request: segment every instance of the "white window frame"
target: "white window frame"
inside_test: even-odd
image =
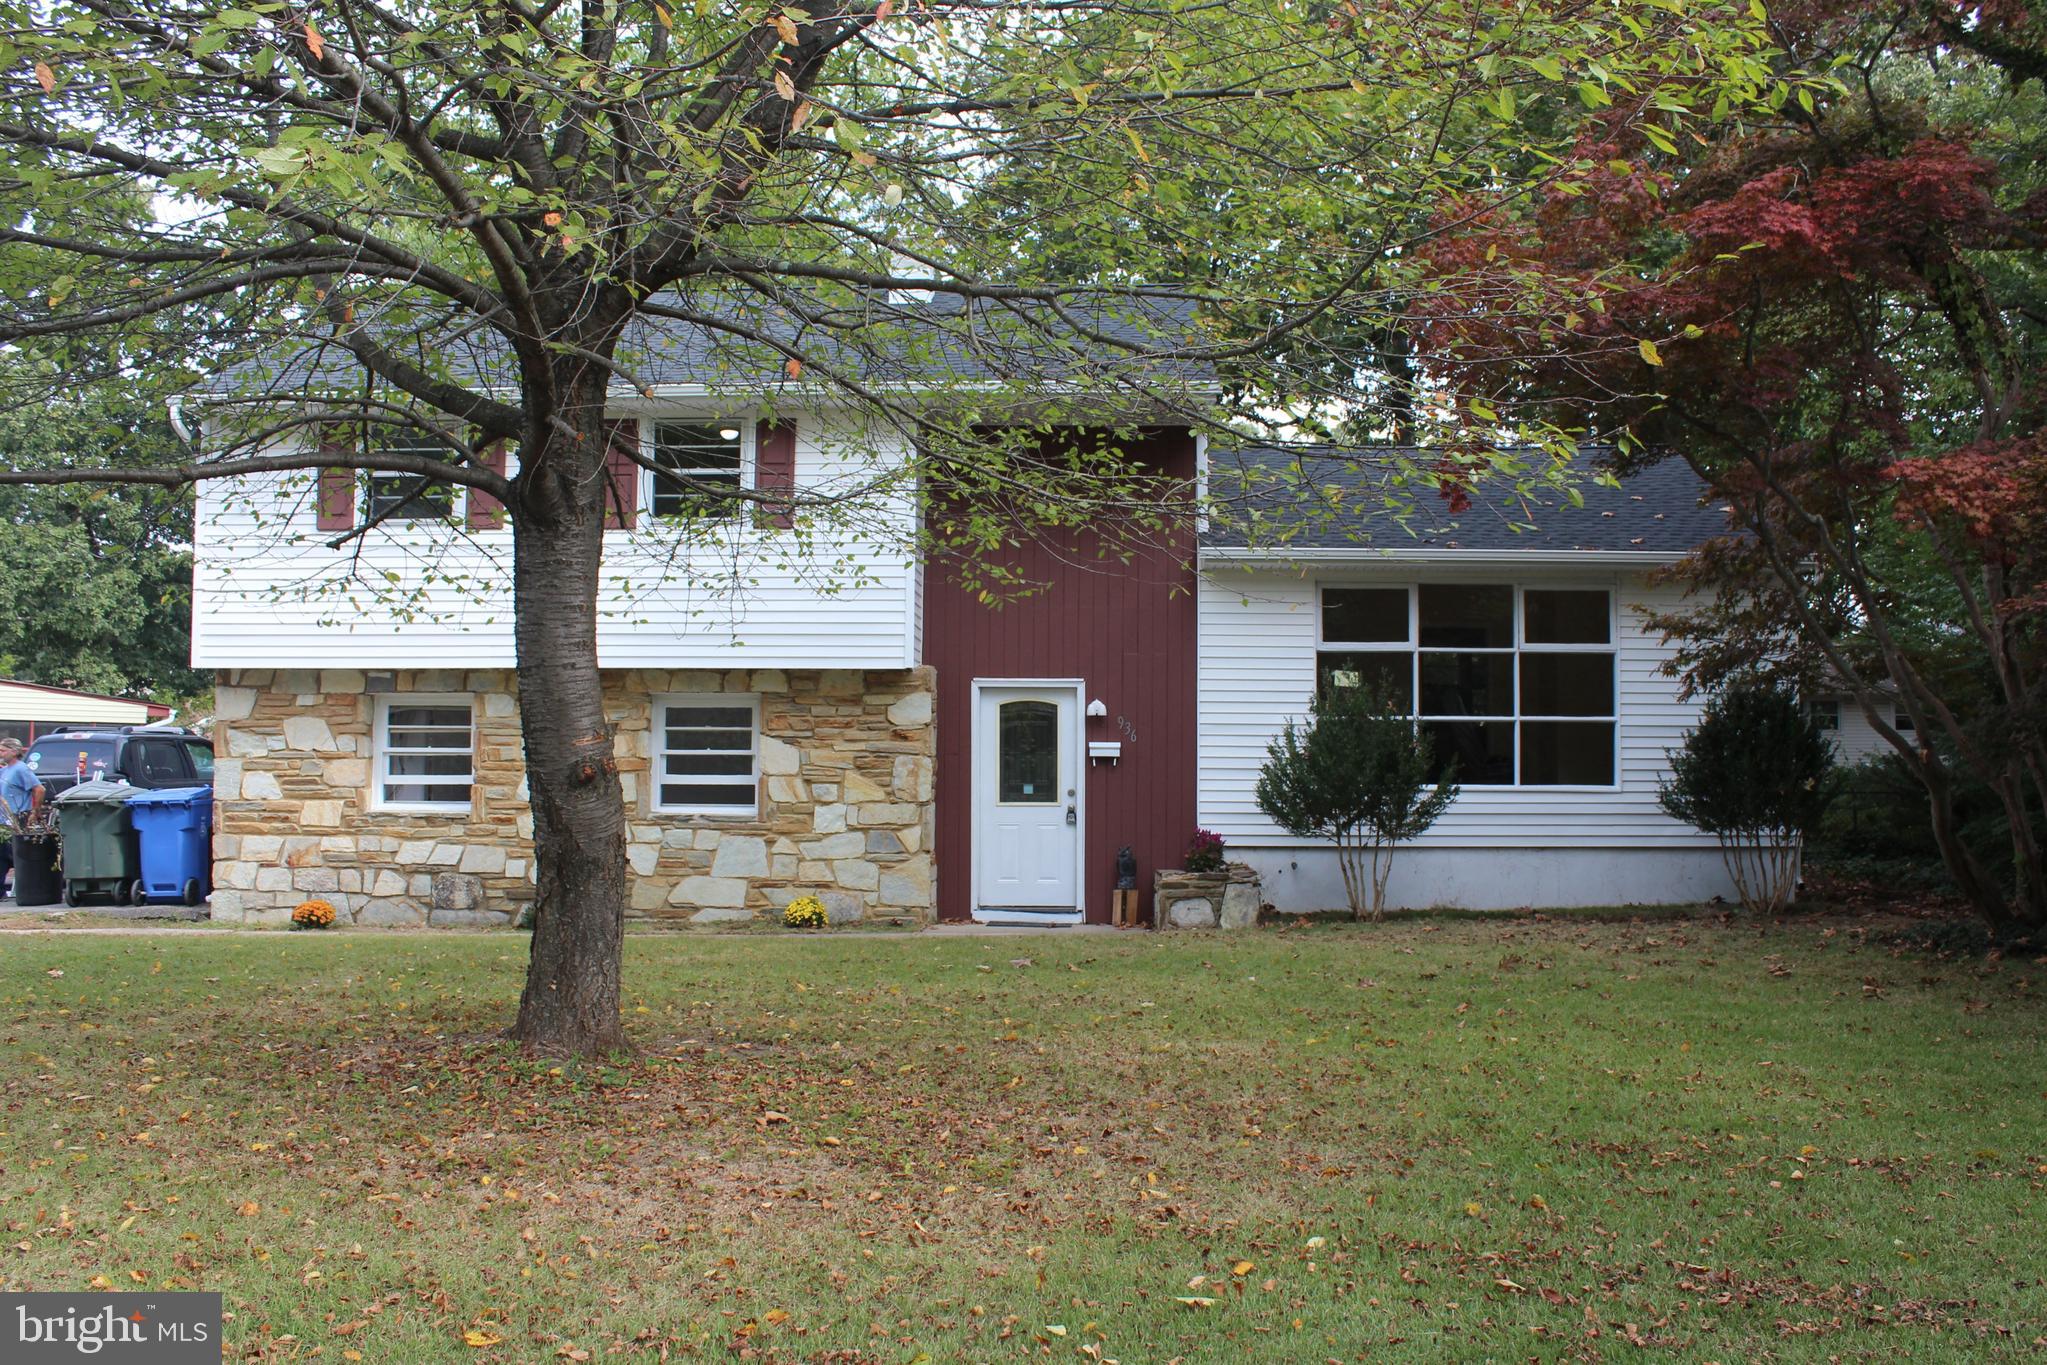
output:
[[[751,820],[759,817],[761,805],[761,716],[759,695],[738,693],[679,693],[654,695],[651,700],[650,768],[648,801],[650,810],[658,814]],[[746,805],[714,806],[663,803],[661,793],[667,778],[666,759],[675,752],[717,752],[731,754],[739,751],[671,751],[666,747],[667,711],[671,706],[746,707],[751,714],[751,771],[748,779],[750,799]],[[738,779],[717,775],[699,781],[698,785],[742,785]]]
[[[1495,792],[1608,792],[1622,789],[1620,655],[1621,627],[1618,592],[1608,584],[1545,580],[1523,581],[1478,577],[1390,583],[1383,581],[1336,579],[1317,581],[1315,594],[1316,686],[1320,687],[1321,654],[1385,652],[1410,656],[1410,695],[1416,723],[1504,723],[1513,725],[1515,781],[1508,783],[1458,783],[1461,790]],[[1511,586],[1513,593],[1512,641],[1508,646],[1470,647],[1423,646],[1420,641],[1419,592],[1422,586],[1457,587]],[[1523,722],[1610,724],[1613,728],[1613,782],[1606,784],[1537,784],[1521,782]],[[1508,655],[1513,659],[1510,687],[1513,714],[1480,716],[1441,716],[1422,713],[1421,657],[1427,653]],[[1521,659],[1524,654],[1562,654],[1566,653],[1604,654],[1613,661],[1612,712],[1602,715],[1523,714],[1521,708]],[[1405,590],[1408,602],[1407,639],[1403,642],[1348,642],[1328,640],[1324,634],[1324,597],[1331,590],[1374,590]],[[1530,643],[1526,638],[1526,595],[1530,591],[1601,592],[1608,602],[1608,640],[1597,644]]]
[[[467,816],[474,811],[474,792],[477,784],[476,763],[476,710],[474,694],[460,693],[435,694],[394,692],[376,694],[371,762],[370,809],[380,811]],[[393,752],[389,738],[389,712],[395,706],[464,706],[470,713],[470,742],[467,749],[402,750],[406,753],[463,754],[470,759],[470,799],[460,804],[393,801],[384,798],[385,785],[393,781],[385,766]],[[412,785],[455,785],[444,780],[407,779]]]
[[[723,426],[728,419],[697,414],[668,412],[643,416],[640,421],[641,449],[644,465],[640,472],[639,514],[651,523],[656,517],[654,509],[656,455],[659,447],[658,428],[662,425]],[[732,419],[730,424],[739,430],[739,490],[744,492],[756,489],[757,441],[756,423],[748,420]],[[745,509],[744,504],[736,503],[731,516],[739,516]]]

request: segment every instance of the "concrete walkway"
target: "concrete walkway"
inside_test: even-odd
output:
[[[153,921],[204,921],[210,916],[206,906],[190,907],[179,904],[153,904],[141,906],[123,906],[71,907],[62,904],[24,907],[19,905],[10,897],[0,897],[0,917],[26,917],[39,916],[59,921],[73,913],[126,920]]]

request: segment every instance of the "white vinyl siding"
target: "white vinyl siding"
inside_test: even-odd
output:
[[[34,721],[46,728],[53,723],[120,724],[145,724],[150,720],[148,704],[57,689],[48,689],[0,681],[0,719]]]
[[[380,527],[336,550],[316,527],[313,477],[309,472],[206,482],[199,488],[194,560],[193,661],[201,668],[490,669],[514,666],[511,530],[470,528],[457,521]],[[717,520],[683,541],[672,526],[606,533],[599,591],[598,652],[603,668],[899,668],[914,660],[914,510],[905,491],[892,488],[851,512],[845,525],[821,525],[805,540],[742,516]],[[826,492],[870,486],[881,463],[902,456],[899,439],[859,435],[827,418],[797,414],[796,482]]]
[[[754,695],[714,694],[657,696],[653,700],[654,743],[653,810],[664,813],[745,816],[757,814],[759,774],[759,700]]]
[[[465,695],[429,695],[398,693],[377,696],[375,710],[373,808],[430,813],[465,814],[471,810],[474,784],[474,699]]]
[[[1438,847],[1714,847],[1712,840],[1664,815],[1658,803],[1658,782],[1668,771],[1667,754],[1696,722],[1700,704],[1678,700],[1679,681],[1658,672],[1671,650],[1643,626],[1642,606],[1673,607],[1676,590],[1649,586],[1638,573],[1588,566],[1417,566],[1387,556],[1365,566],[1297,571],[1208,567],[1199,586],[1198,823],[1238,843],[1261,846],[1310,846],[1279,831],[1256,806],[1255,787],[1270,742],[1286,719],[1303,717],[1316,682],[1319,584],[1400,587],[1416,583],[1514,584],[1522,588],[1603,589],[1615,595],[1613,652],[1616,675],[1617,774],[1612,787],[1468,787],[1420,844]]]
[[[1852,766],[1876,757],[1893,755],[1897,751],[1874,727],[1858,702],[1848,696],[1832,700],[1841,722],[1829,735],[1839,764]],[[1887,716],[1893,709],[1893,703],[1881,702],[1880,713]]]

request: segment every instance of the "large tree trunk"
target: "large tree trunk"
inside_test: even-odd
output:
[[[1961,893],[1981,917],[1996,940],[2021,938],[2025,931],[2013,913],[2005,892],[1991,872],[1984,868],[1963,840],[1956,816],[1953,780],[1935,758],[1922,755],[1907,762],[1928,790],[1932,832],[1944,864]]]
[[[596,606],[604,532],[604,374],[584,371],[562,375],[558,391],[568,396],[555,426],[539,408],[531,408],[513,523],[518,686],[537,871],[537,898],[528,976],[511,1037],[533,1051],[582,1056],[626,1045],[620,1011],[620,972],[626,888],[625,815],[611,732],[605,720],[596,648]]]

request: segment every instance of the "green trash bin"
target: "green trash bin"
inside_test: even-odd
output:
[[[124,782],[91,781],[73,786],[55,798],[61,837],[66,903],[73,906],[91,903],[122,905],[134,903],[137,893],[138,869],[137,842],[126,804],[136,789]]]

